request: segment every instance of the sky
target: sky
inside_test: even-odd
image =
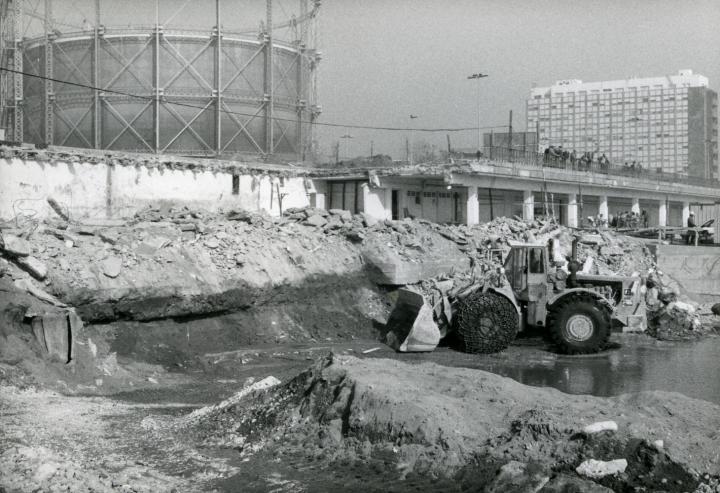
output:
[[[720,0],[322,0],[319,21],[319,48],[323,55],[318,74],[320,103],[323,109],[320,122],[390,127],[459,128],[478,126],[478,101],[480,126],[508,126],[509,111],[513,109],[513,126],[516,131],[525,129],[525,101],[533,84],[548,86],[560,79],[607,80],[675,74],[679,69],[691,69],[710,78],[710,88],[720,89]],[[323,150],[329,151],[335,143],[342,140],[341,155],[368,155],[372,141],[373,151],[404,158],[406,139],[446,148],[446,132],[371,131],[318,126],[315,134]],[[139,20],[136,12],[154,10],[152,0],[100,0],[105,24],[152,24],[154,19],[143,14]],[[224,27],[257,28],[265,7],[265,0],[220,0]],[[173,22],[189,25],[213,25],[214,2],[207,0],[160,0],[161,17],[185,4]],[[54,15],[75,23],[93,0],[54,0]],[[477,130],[451,133],[453,148],[474,147],[477,141]],[[276,19],[297,8],[298,0],[275,0]],[[467,80],[468,75],[479,72],[489,75],[479,81]]]

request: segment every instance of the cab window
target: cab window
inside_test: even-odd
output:
[[[529,265],[529,274],[544,274],[544,250],[541,248],[531,248],[528,253],[529,257],[528,261]]]

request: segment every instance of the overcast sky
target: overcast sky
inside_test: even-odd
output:
[[[546,87],[561,79],[576,78],[585,81],[620,79],[632,76],[668,75],[687,68],[709,77],[712,89],[720,87],[720,0],[323,0],[320,15],[320,48],[323,53],[319,74],[319,101],[323,108],[322,122],[404,127],[411,124],[410,113],[419,117],[411,123],[417,127],[468,127],[477,125],[477,82],[465,78],[476,71],[490,75],[481,80],[480,119],[482,126],[507,125],[509,109],[514,111],[514,129],[525,129],[525,100],[533,83]],[[343,134],[350,133],[350,154],[369,154],[371,139],[375,144],[375,152],[393,153],[397,158],[403,157],[406,132],[376,132],[319,127],[317,134],[326,150]],[[102,0],[103,24],[153,24],[153,0]],[[257,28],[264,11],[265,0],[221,0],[224,28],[245,27]],[[214,25],[213,0],[191,0],[174,20],[177,24]],[[54,0],[55,15],[74,22],[93,0]],[[477,141],[477,132],[463,132],[451,135],[454,147],[473,147]],[[275,0],[275,18],[298,7],[298,0]],[[427,134],[414,133],[415,142],[422,140],[445,147],[445,133]],[[162,19],[186,0],[161,0]]]
[[[324,53],[320,76],[320,96],[325,121],[401,126],[408,125],[410,113],[418,115],[415,125],[430,127],[461,127],[477,125],[476,87],[465,76],[479,71],[490,75],[481,81],[481,125],[507,125],[508,111],[514,109],[514,129],[525,129],[525,100],[533,83],[544,87],[558,80],[572,78],[591,81],[672,74],[687,67],[710,78],[710,86],[717,91],[720,81],[720,1],[712,0],[397,0],[328,0],[323,2],[321,47]],[[405,136],[371,135],[363,131],[350,130],[357,153],[374,138],[376,151],[397,150]],[[471,131],[452,136],[454,146],[473,146],[477,139]],[[343,133],[339,130],[322,129],[319,134],[331,141]],[[445,133],[432,137],[417,136],[444,146]]]

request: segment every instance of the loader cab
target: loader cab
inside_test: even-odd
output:
[[[544,326],[546,317],[546,304],[548,297],[547,275],[549,266],[547,248],[542,244],[524,244],[522,245],[512,246],[504,264],[505,274],[518,302],[526,306],[527,324]]]

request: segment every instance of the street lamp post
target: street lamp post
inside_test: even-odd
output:
[[[475,73],[467,77],[467,79],[472,79],[477,80],[477,102],[478,124],[478,139],[477,150],[480,151],[481,147],[481,123],[480,100],[480,79],[489,76],[486,74],[479,73]]]
[[[345,156],[348,160],[350,158],[349,153],[349,139],[353,139],[353,136],[349,134],[345,134],[340,137],[341,139],[345,139],[346,144],[345,145]]]
[[[410,165],[414,164],[413,163],[413,145],[414,129],[412,124],[412,120],[417,119],[419,115],[411,115],[413,114],[409,115],[411,121],[410,132],[410,137],[408,153],[408,160]]]

